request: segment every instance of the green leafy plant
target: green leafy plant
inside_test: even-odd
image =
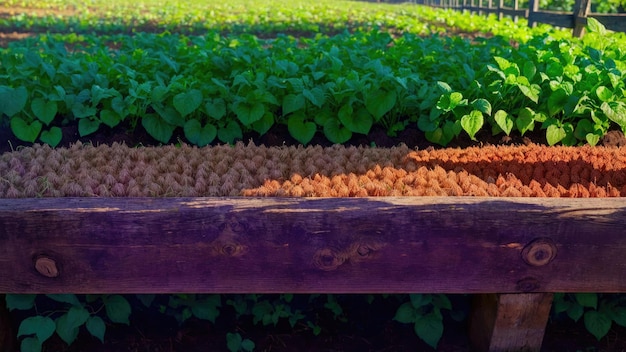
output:
[[[408,302],[403,303],[397,310],[394,319],[400,323],[413,324],[416,335],[435,350],[444,331],[442,310],[451,310],[452,306],[450,301],[447,296],[440,294],[436,295],[428,294],[410,294]]]
[[[617,295],[590,293],[577,293],[573,294],[555,293],[553,303],[553,310],[555,315],[565,314],[571,319],[577,322],[582,318],[586,329],[598,340],[602,339],[609,331],[613,323],[615,323],[621,326],[626,326],[626,298],[622,295]]]
[[[254,342],[249,339],[243,339],[239,333],[227,333],[226,338],[228,351],[235,352],[245,351],[249,352],[254,351],[255,346]]]

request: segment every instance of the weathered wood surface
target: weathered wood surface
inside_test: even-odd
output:
[[[592,199],[428,197],[393,198],[90,198],[0,199],[0,293],[145,293],[317,292],[332,293],[352,292],[503,293],[530,292],[626,292],[626,198]]]
[[[494,352],[515,351],[540,352],[546,325],[550,314],[553,293],[528,293],[526,294],[479,294],[473,296],[472,309],[469,325],[469,335],[474,351],[489,351]]]

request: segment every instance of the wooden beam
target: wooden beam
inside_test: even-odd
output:
[[[528,198],[417,197],[377,198],[78,198],[0,199],[0,293],[153,293],[194,292],[213,293],[255,292],[332,293],[399,292],[452,293],[607,292],[626,291],[626,235],[626,198],[586,199]]]
[[[553,295],[552,293],[531,293],[527,294],[481,294],[473,296],[472,311],[470,318],[470,331],[469,336],[474,350],[496,352],[515,351],[536,352],[540,351],[546,326],[550,313]]]
[[[587,17],[590,11],[591,1],[589,0],[576,0],[574,7],[574,13],[573,36],[581,38],[584,34],[584,30],[587,23]]]

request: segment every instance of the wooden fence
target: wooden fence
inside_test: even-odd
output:
[[[243,198],[82,198],[0,199],[0,293],[425,293],[474,293],[474,306],[470,321],[470,337],[477,351],[539,351],[554,292],[626,292],[626,198],[588,199],[526,198],[417,197],[345,198]],[[7,314],[0,309],[0,324],[7,325]]]
[[[430,6],[447,8],[481,14],[495,14],[501,19],[505,16],[512,17],[516,22],[519,17],[528,19],[529,26],[535,26],[539,23],[549,24],[557,27],[568,28],[573,28],[573,32],[575,36],[581,37],[584,32],[588,17],[593,17],[603,24],[607,29],[620,32],[626,32],[626,14],[609,14],[591,13],[591,0],[576,0],[573,12],[567,12],[547,11],[539,9],[539,0],[529,0],[528,9],[519,8],[519,0],[513,0],[513,7],[508,7],[504,6],[504,0],[415,0],[416,3]]]

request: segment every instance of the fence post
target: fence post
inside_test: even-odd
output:
[[[514,0],[514,10],[518,10],[519,8],[519,0]],[[513,19],[514,19],[515,24],[516,23],[517,23],[519,18],[516,14]]]
[[[574,20],[574,24],[573,35],[579,38],[583,36],[585,27],[587,23],[587,17],[590,11],[591,0],[576,0],[573,14]]]
[[[539,12],[539,1],[537,0],[529,0],[529,4],[528,5],[529,7],[527,11],[528,11],[526,16],[528,20],[528,26],[532,28],[536,27],[537,23],[538,22],[534,19],[535,15],[535,12]]]
[[[503,18],[504,17],[502,11],[504,0],[498,0],[498,3],[497,8],[498,10],[497,15],[499,21],[500,19],[500,22]]]

